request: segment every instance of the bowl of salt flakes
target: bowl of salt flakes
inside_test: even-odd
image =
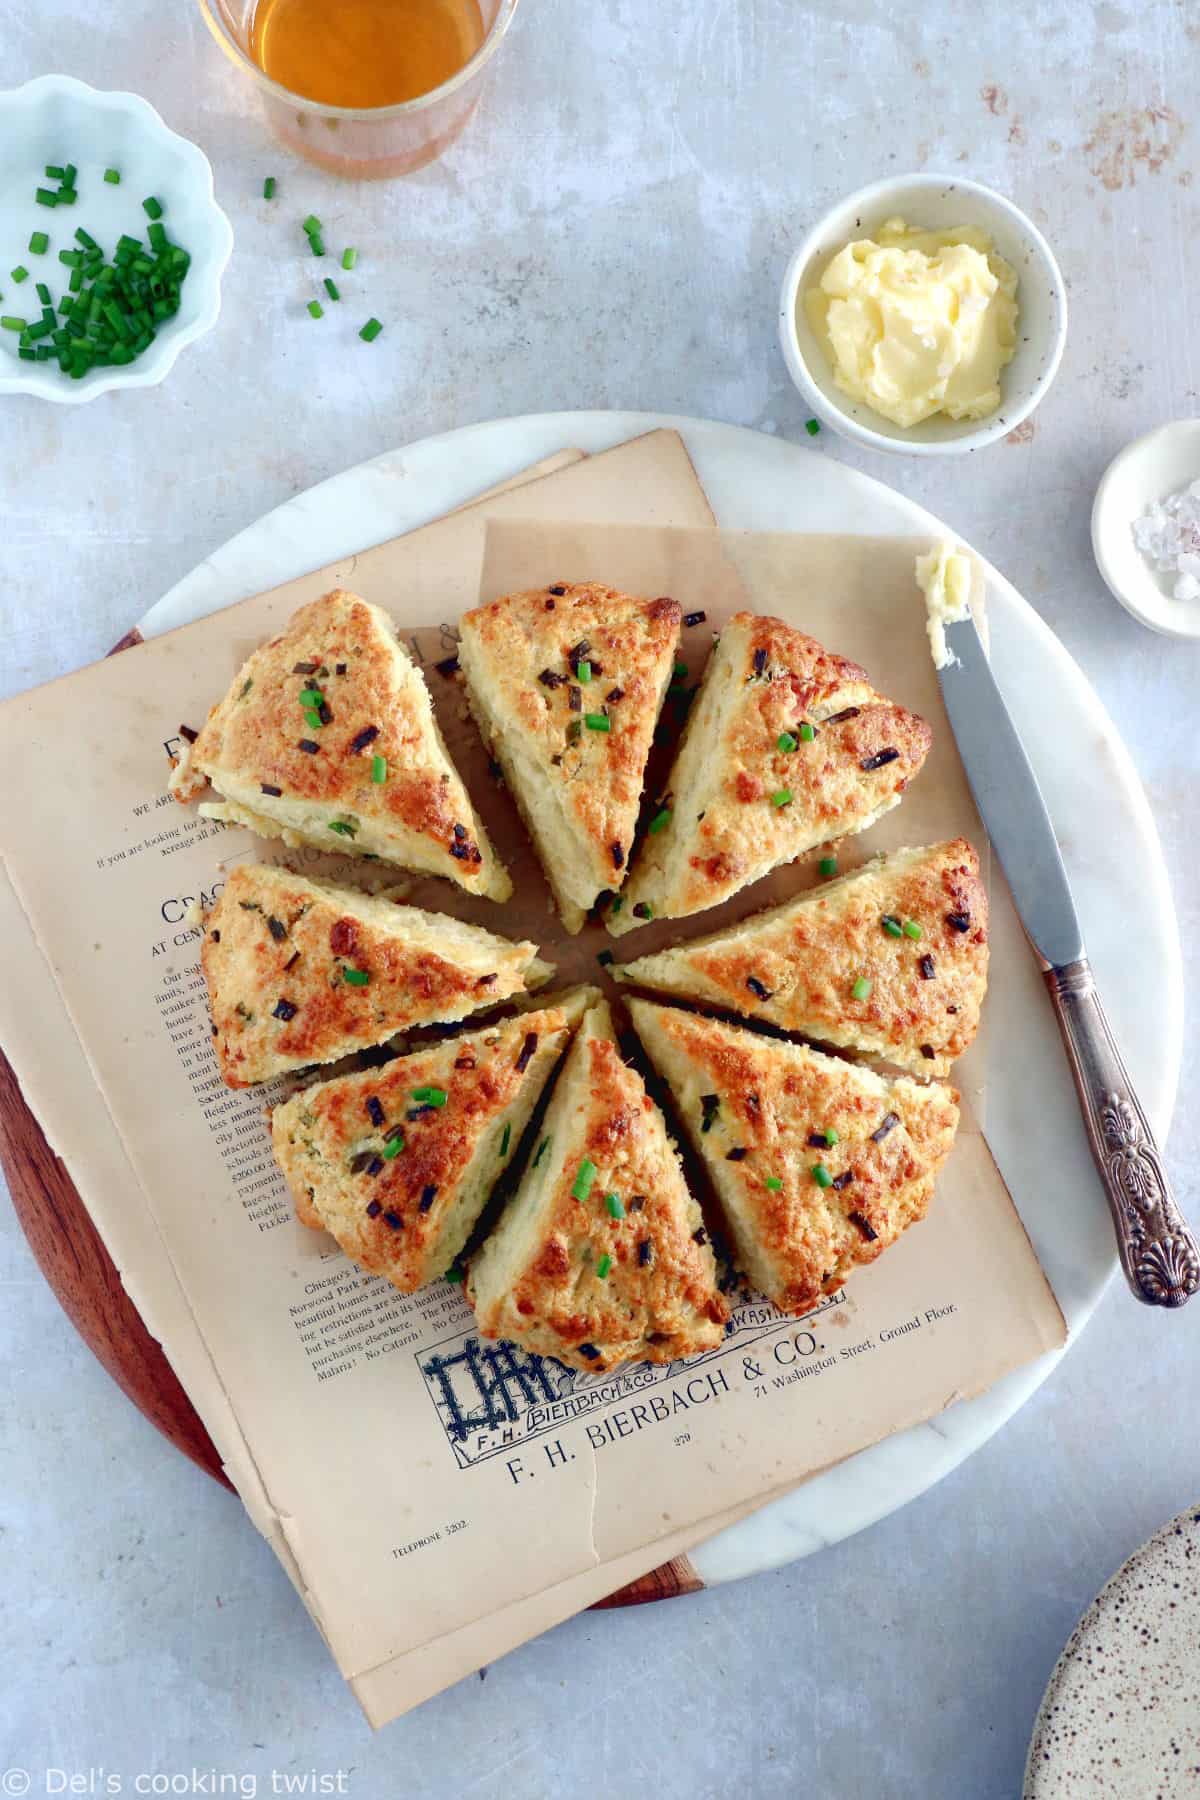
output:
[[[1092,512],[1092,544],[1098,568],[1114,597],[1138,622],[1163,635],[1189,639],[1200,639],[1200,418],[1169,422],[1129,444],[1110,464],[1098,486]]]
[[[212,170],[201,149],[170,130],[149,102],[131,93],[98,91],[71,77],[49,75],[0,94],[0,394],[28,394],[58,403],[79,404],[115,389],[154,386],[164,379],[183,350],[209,332],[219,315],[221,278],[233,248],[232,228],[214,199]]]

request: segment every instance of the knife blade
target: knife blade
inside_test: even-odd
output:
[[[1047,968],[1075,962],[1085,954],[1081,928],[1050,816],[1034,772],[994,678],[975,623],[969,618],[946,626],[947,646],[956,659],[938,672],[943,698],[976,803],[1006,874],[1024,928]]]
[[[1024,928],[1039,958],[1064,1042],[1090,1146],[1112,1218],[1120,1261],[1130,1290],[1143,1304],[1177,1309],[1200,1291],[1200,1245],[1177,1207],[1154,1136],[1124,1064],[1101,1003],[1054,830],[1037,779],[990,668],[976,625],[970,617],[946,626],[946,643],[955,660],[939,670],[942,695],[977,807],[1003,868]]]

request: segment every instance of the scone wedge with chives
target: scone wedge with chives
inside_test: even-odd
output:
[[[718,1291],[713,1253],[661,1115],[636,1072],[623,1062],[605,1002],[588,1010],[560,1072],[534,1151],[516,1192],[469,1269],[466,1289],[483,1336],[511,1341],[575,1368],[598,1372],[628,1360],[666,1362],[713,1348],[723,1341],[727,1309]]]
[[[632,1000],[629,1007],[637,1034],[672,1095],[681,1122],[705,1163],[726,1216],[740,1265],[754,1284],[783,1312],[803,1314],[859,1266],[873,1261],[927,1211],[939,1170],[951,1150],[958,1122],[958,1094],[948,1087],[883,1076],[814,1050],[650,1001]]]
[[[588,999],[587,990],[555,1005],[417,1050],[377,1069],[335,1078],[302,1091],[272,1111],[271,1126],[274,1155],[288,1182],[300,1221],[331,1233],[345,1253],[363,1269],[381,1276],[409,1293],[444,1275],[462,1250],[493,1189],[514,1158],[539,1097]]]
[[[641,599],[593,582],[513,593],[475,609],[462,619],[459,657],[472,712],[528,828],[568,932],[577,933],[601,892],[619,890],[625,879],[654,729],[674,670],[682,609],[670,598]]]
[[[865,830],[897,804],[929,752],[932,735],[926,722],[875,692],[864,670],[779,619],[743,612],[733,615],[720,635],[689,716],[654,832],[641,843],[620,907],[610,907],[606,920],[612,933],[627,932],[650,918],[680,918],[716,906],[744,887],[817,846]]]
[[[229,871],[221,894],[206,917],[201,962],[208,989],[214,1045],[223,1079],[230,1087],[245,1087],[297,1068],[325,1063],[419,1025],[452,1022],[525,991],[528,983],[541,983],[549,973],[532,942],[511,942],[473,925],[267,864],[239,863]]]
[[[282,633],[252,653],[174,770],[171,791],[188,800],[208,780],[221,799],[201,805],[200,812],[297,845],[379,858],[404,868],[445,877],[467,892],[503,902],[511,895],[511,880],[497,859],[443,740],[423,676],[383,610],[342,589],[299,608]]]
[[[634,986],[724,1008],[857,1053],[883,1058],[921,1075],[943,1076],[976,1036],[988,969],[988,904],[976,854],[964,838],[888,853],[729,928],[613,969],[614,976]]]

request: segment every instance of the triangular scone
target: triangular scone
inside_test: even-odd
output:
[[[453,1021],[519,993],[548,973],[532,942],[514,943],[460,921],[264,864],[236,864],[229,872],[219,898],[206,917],[201,959],[208,990],[216,1053],[223,1078],[230,1087],[245,1087],[298,1067],[329,1062],[417,1025]]]
[[[716,905],[769,871],[826,842],[863,831],[894,806],[928,754],[932,732],[924,721],[876,693],[862,669],[777,619],[743,612],[733,615],[719,637],[691,710],[663,804],[670,818],[641,844],[620,909],[609,908],[607,923],[613,933],[629,931],[650,917],[683,917]]]
[[[406,868],[446,877],[470,893],[505,901],[513,891],[505,868],[498,862],[440,733],[423,677],[383,610],[342,589],[298,609],[283,632],[251,654],[173,773],[172,788],[180,798],[192,797],[199,778],[207,778],[222,798],[199,809],[206,815],[245,825],[264,836],[332,851],[377,857]]]
[[[712,1348],[723,1340],[727,1309],[718,1291],[713,1253],[663,1120],[636,1072],[625,1065],[614,1037],[608,1007],[603,1001],[587,1012],[559,1076],[531,1160],[499,1223],[470,1265],[467,1290],[483,1336],[511,1341],[577,1368],[599,1372],[627,1360],[666,1362]]]
[[[601,892],[619,889],[625,877],[655,725],[673,673],[682,611],[674,600],[635,598],[598,584],[585,582],[511,594],[468,613],[462,620],[459,656],[472,711],[528,827],[568,932],[577,932]]]
[[[570,1034],[573,1008],[566,1004],[531,1013],[415,1051],[377,1069],[333,1079],[301,1091],[272,1112],[273,1153],[290,1186],[301,1222],[329,1230],[350,1259],[409,1293],[443,1275],[461,1251],[492,1190],[515,1155],[538,1098]]]
[[[958,1121],[957,1092],[900,1077],[894,1081],[808,1048],[655,1003],[635,1000],[629,1005],[638,1035],[670,1089],[680,1119],[707,1166],[733,1236],[739,1263],[754,1284],[784,1312],[803,1313],[859,1265],[873,1261],[926,1212],[939,1169],[951,1149]]]
[[[634,961],[611,972],[632,985],[724,1007],[808,1037],[890,1061],[924,1075],[943,1075],[974,1039],[988,976],[988,906],[975,852],[964,839],[890,853],[725,930]]]

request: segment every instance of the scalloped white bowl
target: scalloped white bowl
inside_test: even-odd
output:
[[[233,248],[233,228],[214,200],[212,170],[201,149],[170,130],[150,103],[131,93],[98,91],[73,78],[51,74],[0,95],[0,313],[36,319],[42,313],[34,283],[44,280],[56,301],[66,291],[70,270],[58,260],[59,249],[75,248],[74,229],[83,225],[110,253],[122,232],[143,237],[149,222],[141,202],[152,194],[162,202],[168,235],[192,256],[177,315],[160,326],[153,344],[133,363],[119,368],[96,368],[77,381],[63,375],[56,362],[35,363],[19,360],[17,333],[0,331],[0,394],[22,393],[64,404],[81,404],[117,388],[146,388],[162,382],[183,349],[212,329],[220,310],[220,280]],[[76,164],[79,198],[74,206],[53,210],[36,204],[35,189],[46,185],[45,164]],[[40,257],[28,249],[32,232],[47,232],[51,247]],[[102,177],[107,166],[121,171],[121,185],[108,185]],[[27,282],[14,284],[10,272],[18,264],[30,270]]]

